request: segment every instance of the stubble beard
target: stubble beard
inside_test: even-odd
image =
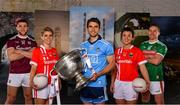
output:
[[[23,36],[27,35],[27,33],[26,31],[23,35],[20,31],[19,33],[18,31],[19,35]]]
[[[97,32],[97,34],[93,36],[94,35],[91,35],[89,36],[94,38],[98,36],[99,34]]]

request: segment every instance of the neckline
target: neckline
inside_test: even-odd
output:
[[[93,44],[97,42],[97,41],[102,39],[103,38],[99,35],[98,34],[98,39],[96,41],[92,42],[91,43],[90,38],[88,38],[88,42],[91,44]]]
[[[160,40],[158,40],[151,42],[152,41],[147,41],[150,43],[148,44],[153,44],[158,42]]]
[[[25,39],[29,36],[25,35],[23,36],[18,34],[17,36],[22,39]]]

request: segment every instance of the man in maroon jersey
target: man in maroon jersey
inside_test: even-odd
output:
[[[27,34],[29,27],[28,28],[28,23],[26,20],[22,19],[21,19],[17,21],[16,28],[18,34],[11,38],[7,41],[7,52],[8,58],[10,62],[9,71],[9,75],[7,85],[7,98],[5,104],[12,104],[14,103],[16,99],[16,95],[19,87],[22,86],[23,88],[24,95],[25,99],[25,104],[32,104],[32,92],[31,94],[32,89],[30,88],[29,83],[30,69],[31,67],[29,63],[32,55],[32,51],[37,45],[35,41],[30,37]]]

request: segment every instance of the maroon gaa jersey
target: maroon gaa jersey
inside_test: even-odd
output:
[[[19,50],[28,51],[32,49],[33,47],[37,47],[37,42],[36,44],[35,40],[28,36],[24,37],[24,36],[17,35],[11,38],[7,41],[7,49],[11,47],[13,47],[15,49]],[[30,63],[29,65],[30,59],[26,57],[24,57],[18,60],[10,61],[10,65],[9,70],[10,73],[29,73],[31,68],[31,67]]]

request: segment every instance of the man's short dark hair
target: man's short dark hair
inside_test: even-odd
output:
[[[122,39],[122,35],[124,31],[126,31],[131,32],[133,37],[134,37],[134,30],[133,29],[129,27],[126,27],[122,29],[121,33],[121,37]]]
[[[160,33],[160,26],[159,25],[155,23],[151,23],[149,28],[153,26],[157,27]]]
[[[89,19],[88,18],[87,25],[87,29],[90,22],[94,22],[98,24],[100,29],[101,24],[99,19],[94,17]]]
[[[19,19],[18,21],[17,19],[16,25],[21,22],[23,22],[27,24],[29,27],[28,21],[25,19]]]

